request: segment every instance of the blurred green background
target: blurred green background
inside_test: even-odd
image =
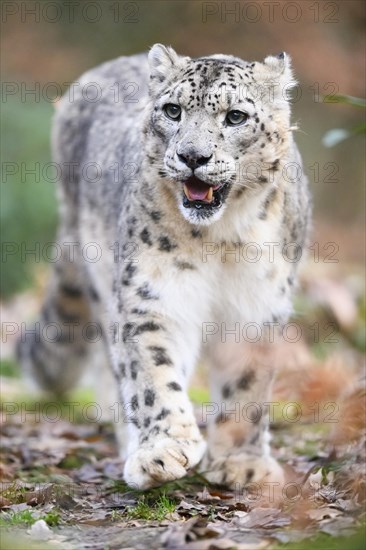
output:
[[[105,60],[146,50],[156,42],[172,45],[179,53],[195,56],[217,53],[233,54],[248,60],[262,60],[267,54],[285,51],[291,55],[295,71],[301,87],[301,97],[293,104],[293,119],[300,127],[297,138],[314,194],[315,214],[313,239],[322,245],[331,240],[340,245],[339,258],[348,265],[364,262],[364,139],[360,134],[327,149],[322,143],[322,136],[332,128],[349,128],[361,122],[365,111],[346,104],[324,102],[324,95],[338,93],[364,97],[365,8],[363,1],[315,2],[306,1],[255,2],[143,1],[121,2],[115,0],[94,2],[53,0],[53,2],[2,2],[2,68],[2,141],[1,232],[4,250],[12,253],[2,257],[1,297],[6,300],[32,283],[35,259],[21,252],[33,248],[39,243],[40,249],[54,237],[57,215],[54,184],[42,175],[42,169],[50,160],[49,135],[53,110],[52,93],[57,89],[63,90],[84,71]],[[38,167],[39,177],[26,172]],[[27,92],[38,88],[36,95]]]

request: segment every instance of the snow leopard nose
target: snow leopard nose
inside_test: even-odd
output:
[[[211,158],[212,158],[212,154],[209,156],[203,156],[198,153],[200,152],[194,151],[190,151],[187,153],[183,154],[177,153],[178,158],[190,168],[194,171],[195,169],[208,163]]]

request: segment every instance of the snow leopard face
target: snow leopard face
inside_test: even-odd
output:
[[[231,56],[218,55],[195,59],[179,56],[170,48],[156,44],[150,52],[149,59],[151,69],[150,102],[151,112],[147,126],[151,155],[160,176],[175,196],[182,215],[192,223],[207,225],[218,219],[231,202],[240,199],[246,190],[254,191],[273,182],[274,172],[279,169],[280,160],[286,155],[290,131],[290,111],[288,101],[288,91],[295,83],[292,76],[287,56],[267,57],[263,63],[249,63]]]

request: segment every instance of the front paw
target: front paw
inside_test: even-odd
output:
[[[152,444],[147,443],[142,445],[127,458],[124,469],[124,480],[132,487],[140,489],[145,489],[160,485],[166,482],[184,477],[189,469],[197,465],[203,456],[206,446],[205,442],[201,437],[193,440],[185,439],[175,439],[167,437],[156,441]]]
[[[257,456],[244,452],[238,452],[240,453],[208,459],[206,458],[201,469],[208,480],[212,483],[225,486],[231,489],[239,490],[243,489],[250,484],[255,484],[262,486],[271,484],[275,487],[283,487],[285,481],[285,477],[283,469],[277,461],[271,456]]]

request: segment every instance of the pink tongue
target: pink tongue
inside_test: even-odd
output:
[[[202,191],[196,190],[194,190],[190,187],[188,187],[189,191],[190,197],[195,200],[203,200],[205,199],[207,194],[207,190]]]
[[[206,197],[209,190],[209,186],[197,178],[190,178],[186,183],[186,187],[188,188],[189,192],[191,198],[195,200],[204,200]]]

